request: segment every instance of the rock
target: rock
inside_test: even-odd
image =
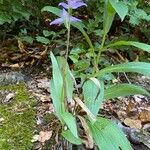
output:
[[[25,75],[20,72],[18,72],[12,71],[14,72],[0,73],[0,85],[2,86],[12,84],[16,84],[22,82],[24,82],[26,79]]]

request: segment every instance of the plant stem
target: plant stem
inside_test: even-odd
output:
[[[101,54],[102,50],[103,50],[106,38],[106,35],[108,34],[104,33],[102,41],[98,54],[96,64],[97,69],[98,67],[98,65]]]
[[[67,45],[66,50],[66,61],[68,58],[69,49],[70,41],[70,22],[67,29],[67,42],[66,47]]]
[[[83,30],[82,29],[82,33],[90,47],[91,50],[93,54],[94,64],[94,68],[93,73],[94,73],[98,70],[97,66],[96,55],[94,49],[94,47],[89,37],[85,31]]]

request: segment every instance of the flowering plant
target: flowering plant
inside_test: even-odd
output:
[[[110,48],[123,45],[136,47],[145,51],[150,52],[150,45],[133,41],[120,41],[107,45],[105,45],[106,38],[111,26],[113,22],[114,17],[116,13],[117,13],[123,21],[128,12],[127,2],[125,2],[114,0],[106,0],[105,3],[103,35],[102,39],[101,44],[98,48],[98,53],[95,49],[89,37],[86,33],[84,29],[85,27],[81,20],[72,16],[72,10],[78,8],[82,6],[87,6],[83,1],[79,0],[68,0],[67,3],[62,2],[58,5],[63,7],[63,11],[55,7],[47,6],[42,9],[42,11],[48,11],[60,17],[50,23],[52,25],[60,24],[64,23],[67,30],[67,38],[66,59],[62,57],[57,57],[57,60],[51,51],[51,55],[50,53],[52,64],[52,77],[50,89],[51,93],[52,101],[54,105],[56,113],[63,126],[62,131],[62,136],[71,143],[74,144],[79,145],[83,143],[85,144],[87,148],[93,148],[95,142],[100,150],[104,150],[111,149],[116,150],[120,149],[125,150],[130,150],[132,149],[128,141],[120,129],[113,123],[107,119],[99,117],[99,110],[102,103],[105,100],[118,97],[123,96],[138,94],[150,95],[147,91],[140,87],[135,85],[129,84],[121,84],[105,86],[105,79],[106,75],[116,72],[133,72],[140,73],[146,75],[150,75],[150,63],[140,62],[131,62],[110,66],[99,70],[99,62],[102,53],[106,51]],[[93,66],[93,70],[91,74],[86,74],[80,90],[75,78],[73,74],[68,65],[67,60],[69,51],[70,35],[70,30],[71,26],[73,26],[80,30],[89,45],[92,54],[91,61]],[[79,133],[79,121],[83,128],[87,138],[85,143],[84,136]],[[85,114],[81,113],[84,110]]]

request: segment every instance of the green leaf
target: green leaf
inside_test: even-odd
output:
[[[50,40],[46,38],[41,36],[37,36],[36,39],[37,41],[47,45],[48,44],[50,43]]]
[[[72,133],[71,131],[70,133],[70,130],[63,131],[65,130],[63,130],[61,134],[63,137],[71,143],[77,145],[81,145],[82,144],[82,140],[79,138],[75,137]]]
[[[110,2],[112,6],[120,17],[122,21],[123,21],[125,17],[128,13],[128,8],[127,4],[126,4],[123,2],[122,1],[110,0]]]
[[[101,81],[99,81],[99,83],[100,87],[96,85],[97,84],[92,81],[93,80],[88,80],[84,83],[83,88],[83,92],[85,105],[86,105],[93,115],[97,116],[98,112],[100,108],[100,106],[102,103],[104,96],[104,83]]]
[[[90,66],[90,61],[85,60],[81,60],[76,63],[75,64],[75,71],[79,71],[77,72],[82,71],[86,69]]]
[[[146,75],[150,75],[150,63],[140,62],[131,62],[127,63],[119,64],[113,66],[107,67],[101,70],[97,73],[94,75],[100,77],[104,77],[104,75],[109,73],[116,72],[133,72],[142,74]]]
[[[59,66],[61,71],[64,78],[65,85],[66,87],[65,86],[66,90],[65,88],[66,92],[67,99],[70,103],[72,100],[74,87],[73,86],[73,76],[71,72],[68,64],[65,58],[61,57],[58,57]]]
[[[148,92],[144,89],[142,87],[130,84],[121,84],[117,85],[113,85],[107,88],[104,93],[105,93],[104,95],[104,99],[109,100],[107,99],[116,98],[122,96],[134,95],[137,94],[146,95],[150,96],[150,93]]]
[[[143,43],[132,41],[120,41],[116,42],[105,47],[104,48],[104,49],[113,47],[126,45],[127,46],[133,46],[148,52],[150,53],[150,45]]]
[[[67,112],[64,112],[62,115],[62,117],[64,121],[70,130],[73,135],[77,138],[78,138],[77,128],[76,123],[76,121],[74,117],[71,113]]]
[[[26,36],[28,35],[19,37],[22,41],[26,41],[28,43],[33,44],[34,38],[33,38],[30,36]]]
[[[0,25],[1,25],[7,22],[10,23],[12,22],[11,16],[9,15],[5,12],[0,10]]]
[[[63,112],[62,108],[62,104],[60,98],[59,100],[59,96],[56,89],[55,90],[54,82],[52,79],[50,82],[50,89],[52,101],[56,112],[56,114],[61,121],[63,122],[62,118],[61,117],[62,112]]]
[[[55,14],[55,15],[60,17],[61,13],[61,10],[55,7],[49,6],[44,6],[46,7],[42,8],[41,12],[42,10],[42,12],[47,11],[52,13]]]
[[[107,34],[109,31],[111,26],[114,19],[115,14],[115,10],[114,9],[110,3],[110,1],[109,0],[105,0],[104,15],[104,23],[103,24],[104,34]]]
[[[94,124],[89,121],[88,122],[89,127],[94,138],[96,143],[98,146],[100,150],[120,150],[118,149],[125,150],[132,150],[130,144],[127,139],[123,133],[117,126],[107,119],[99,117],[95,123]]]
[[[53,31],[43,30],[43,34],[45,37],[54,36],[57,34]]]
[[[56,59],[52,52],[50,53],[52,64],[52,69],[53,67],[52,74],[51,86],[50,88],[52,99],[56,112],[59,117],[60,118],[61,118],[61,114],[63,113],[65,109],[64,104],[64,95],[63,80],[60,69],[59,67]]]

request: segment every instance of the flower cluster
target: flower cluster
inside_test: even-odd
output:
[[[65,9],[69,10],[70,9],[76,9],[83,6],[88,6],[83,2],[81,1],[83,0],[68,0],[68,2],[66,3],[63,2],[59,3],[60,4],[58,5],[63,7],[63,9],[61,13],[61,17],[56,19],[49,24],[52,25],[65,23],[68,24],[70,22],[77,22],[81,21],[81,20],[77,18],[70,15]]]

